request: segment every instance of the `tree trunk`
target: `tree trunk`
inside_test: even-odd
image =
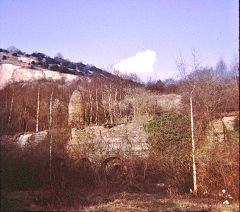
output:
[[[8,121],[8,126],[10,124],[12,112],[13,105],[14,99],[14,94],[13,92],[12,96],[10,108],[9,116]]]
[[[99,120],[98,122],[99,111],[98,98],[98,89],[96,89],[96,116],[95,121],[97,126],[99,123],[98,124]]]
[[[37,109],[36,122],[36,132],[38,132],[39,128],[39,99],[40,87],[38,87],[38,91],[37,102]]]
[[[50,135],[49,150],[49,169],[50,183],[52,182],[52,135]],[[52,126],[52,104],[53,90],[50,97],[50,101],[49,116],[49,132]]]
[[[193,190],[194,194],[197,194],[197,176],[196,169],[195,154],[195,148],[194,133],[194,124],[193,113],[192,98],[192,92],[190,96],[190,100],[191,116],[191,126],[192,142],[192,153],[193,169],[193,186],[194,186]]]
[[[93,119],[93,99],[91,91],[89,91],[89,105],[90,109],[89,107],[90,113],[90,125],[92,125]]]
[[[110,118],[110,124],[113,125],[113,121],[112,106],[112,95],[111,91],[112,93],[111,85],[110,83],[109,93],[108,106],[108,107]]]
[[[52,124],[52,104],[53,90],[50,97],[50,102],[49,115],[49,130],[51,128]]]

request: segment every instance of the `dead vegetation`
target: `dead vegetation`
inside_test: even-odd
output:
[[[197,196],[192,195],[189,191],[192,185],[190,171],[188,177],[182,166],[177,169],[171,160],[165,160],[166,155],[161,158],[156,153],[152,153],[150,157],[146,158],[129,158],[113,157],[93,163],[89,159],[85,158],[76,161],[69,158],[65,151],[64,146],[68,138],[56,134],[53,138],[53,148],[52,169],[50,175],[49,168],[49,144],[48,139],[34,146],[29,146],[25,149],[21,149],[12,143],[2,144],[1,153],[4,160],[2,160],[2,173],[1,177],[2,189],[6,192],[2,197],[2,207],[13,208],[19,207],[23,209],[39,211],[48,210],[78,210],[117,211],[150,211],[165,210],[169,211],[176,210],[188,211],[196,210],[203,211],[229,209],[233,211],[238,211],[238,201],[237,194],[230,192],[233,198],[229,205],[223,205],[225,199],[213,191],[221,191],[223,185],[217,184],[215,188],[213,182],[219,183],[223,182],[221,177],[229,177],[228,173],[222,173],[219,177],[210,175],[218,170],[213,168],[211,173],[203,169],[199,169],[199,179],[201,179],[203,172],[209,181],[199,181],[199,186],[207,186],[211,185],[214,190],[206,193],[201,193]],[[229,182],[235,181],[237,176],[232,175]],[[233,167],[233,173],[237,174],[235,168]]]
[[[9,200],[4,200],[8,210],[31,211],[101,211],[217,211],[215,212],[222,211],[239,211],[239,207],[238,203],[234,203],[230,205],[225,205],[221,203],[218,199],[214,198],[198,198],[187,196],[164,197],[158,194],[124,192],[107,195],[101,192],[97,191],[94,193],[85,193],[83,194],[79,193],[80,197],[75,197],[76,206],[68,207],[65,205],[61,207],[60,205],[58,206],[47,203],[48,200],[50,199],[51,193],[46,191],[19,191],[10,193],[5,197]]]
[[[61,82],[46,82],[27,84],[23,83],[11,85],[0,91],[1,99],[1,134],[12,135],[26,131],[34,132],[36,128],[37,100],[38,89],[40,85],[39,100],[39,130],[49,129],[50,123],[49,111],[51,95],[53,93],[52,103],[53,105],[51,130],[56,130],[55,134],[50,135],[43,141],[35,145],[29,145],[25,148],[21,148],[7,136],[2,137],[1,148],[1,180],[2,190],[7,193],[2,198],[2,209],[23,206],[28,210],[57,210],[138,211],[178,210],[187,211],[205,211],[232,210],[238,211],[239,179],[239,140],[236,131],[226,131],[224,143],[209,143],[205,133],[210,121],[229,111],[238,110],[238,98],[239,88],[235,77],[227,76],[216,79],[214,70],[202,69],[191,74],[186,78],[181,80],[174,85],[174,91],[181,96],[181,110],[166,113],[158,103],[159,99],[152,84],[150,91],[142,86],[122,80],[111,81],[98,78],[94,79],[89,83],[81,84],[85,91],[83,102],[85,103],[84,112],[85,116],[84,125],[102,125],[110,127],[122,122],[137,120],[144,122],[148,121],[150,153],[148,157],[143,158],[118,156],[114,157],[103,157],[96,161],[92,161],[88,158],[80,158],[76,160],[71,159],[66,151],[66,144],[70,138],[68,124],[68,105],[72,92],[77,88],[78,84],[67,87]],[[193,84],[197,88],[193,95],[194,117],[196,125],[195,129],[197,156],[197,168],[198,196],[191,195],[192,183],[191,150],[188,122],[189,106],[189,93]],[[226,200],[225,196],[219,195],[224,188],[232,198],[228,200],[230,205],[222,205]],[[49,152],[51,140],[52,150],[51,161]],[[19,203],[22,194],[27,198]]]

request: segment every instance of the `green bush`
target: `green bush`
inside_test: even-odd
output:
[[[188,116],[180,114],[163,113],[159,116],[155,117],[145,125],[145,129],[149,135],[148,141],[153,158],[155,156],[156,163],[158,163],[158,173],[161,172],[161,179],[164,179],[178,187],[179,191],[186,192],[192,187],[192,170],[191,143],[190,120]]]

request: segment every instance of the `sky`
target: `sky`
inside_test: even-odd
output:
[[[117,69],[124,73],[137,73],[143,82],[161,80],[173,77],[177,77],[179,73],[177,69],[176,62],[181,56],[185,61],[187,65],[192,63],[192,55],[194,51],[201,66],[214,67],[221,57],[229,66],[235,57],[239,58],[239,0],[66,0],[0,0],[0,47],[5,49],[10,46],[14,46],[27,53],[40,52],[53,57],[59,52],[67,59],[76,62],[82,62],[109,71]]]

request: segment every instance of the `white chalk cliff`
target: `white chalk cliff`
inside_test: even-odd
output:
[[[58,80],[62,80],[67,83],[73,82],[75,80],[80,79],[80,76],[70,74],[60,73],[56,71],[51,71],[47,69],[41,69],[43,68],[35,69],[31,69],[29,68],[11,64],[0,64],[0,89],[2,89],[6,86],[11,83],[18,82],[31,82],[43,79],[51,80],[56,81]]]

